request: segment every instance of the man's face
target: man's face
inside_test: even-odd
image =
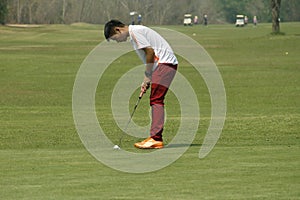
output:
[[[123,42],[127,41],[128,33],[125,31],[121,29],[117,28],[115,29],[115,33],[114,35],[110,37],[110,39],[118,42]]]

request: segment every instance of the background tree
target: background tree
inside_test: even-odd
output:
[[[63,23],[68,24],[79,22],[102,24],[112,18],[119,19],[127,23],[131,23],[131,17],[128,12],[135,11],[142,15],[142,20],[145,25],[183,24],[183,15],[190,12],[193,16],[197,15],[201,21],[203,15],[207,14],[209,19],[209,23],[234,23],[236,14],[242,14],[246,15],[251,19],[254,15],[258,17],[259,22],[272,22],[272,11],[270,8],[270,2],[276,0],[186,0],[174,1],[166,0],[0,0],[1,3],[6,2],[8,11],[6,19],[7,23],[22,23],[45,24]],[[285,21],[300,21],[300,0],[287,0],[281,3],[280,18]],[[2,11],[0,13],[6,13]]]
[[[272,29],[274,33],[279,33],[280,31],[280,12],[281,0],[271,0],[272,16]]]
[[[257,16],[261,22],[271,22],[272,19],[271,14],[269,1],[255,0],[250,0],[252,1],[248,1],[247,5],[246,3],[245,14],[248,16]]]
[[[286,1],[282,1],[281,4],[280,15],[281,21],[300,21],[300,11],[299,13],[300,7],[300,1],[298,0],[288,0]]]
[[[241,14],[247,14],[246,11],[246,7],[248,0],[217,0],[216,2],[218,6],[219,12],[225,17],[225,21],[232,23],[234,23],[236,18],[236,15]]]
[[[7,9],[7,0],[0,0],[0,24],[4,25],[6,22],[6,18],[8,10]]]

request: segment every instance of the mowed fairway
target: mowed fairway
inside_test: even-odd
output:
[[[271,24],[261,24],[257,27],[236,28],[232,25],[212,25],[205,28],[201,26],[188,27],[178,26],[170,26],[164,27],[186,34],[201,44],[213,58],[219,69],[224,81],[227,98],[227,116],[223,132],[213,151],[205,159],[198,159],[198,153],[209,125],[210,113],[209,93],[201,76],[197,76],[193,67],[181,57],[179,70],[190,81],[198,96],[201,114],[201,121],[197,135],[193,143],[185,154],[169,166],[158,171],[144,174],[130,174],[117,171],[107,167],[90,155],[81,142],[75,128],[72,112],[72,92],[76,74],[81,64],[90,51],[103,41],[102,26],[82,24],[68,25],[54,25],[26,28],[0,26],[0,199],[25,199],[29,200],[52,199],[162,199],[183,200],[204,199],[300,199],[300,141],[299,137],[300,127],[300,23],[283,23],[281,28],[285,35],[271,36]],[[96,106],[99,123],[114,143],[118,141],[120,130],[112,119],[111,102],[111,94],[118,79],[131,68],[141,64],[134,52],[117,59],[107,70],[100,81],[96,96]],[[168,115],[165,131],[165,141],[169,142],[177,128],[180,116],[178,101],[174,100],[174,94],[170,92],[166,100]],[[133,120],[138,124],[149,123],[148,100],[144,97]],[[138,139],[127,136],[124,140],[124,148],[138,153],[145,153],[140,150],[135,150],[132,146]],[[136,95],[132,95],[131,108],[136,100]]]

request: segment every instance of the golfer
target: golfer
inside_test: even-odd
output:
[[[178,62],[174,53],[170,46],[163,37],[153,30],[147,27],[140,25],[130,25],[128,26],[117,20],[111,20],[105,24],[104,34],[107,41],[112,40],[119,42],[125,42],[129,37],[134,49],[145,65],[145,69],[144,78],[141,85],[141,93],[145,93],[151,86],[150,99],[150,105],[152,109],[152,117],[150,133],[150,137],[133,145],[137,148],[144,149],[158,149],[163,147],[164,109],[164,99],[170,85],[176,73]]]

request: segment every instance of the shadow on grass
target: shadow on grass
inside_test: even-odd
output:
[[[203,145],[201,144],[170,144],[168,145],[167,145],[163,148],[177,148],[190,146],[191,147],[199,147]]]
[[[284,36],[287,35],[283,32],[273,32],[269,35],[276,36]]]

